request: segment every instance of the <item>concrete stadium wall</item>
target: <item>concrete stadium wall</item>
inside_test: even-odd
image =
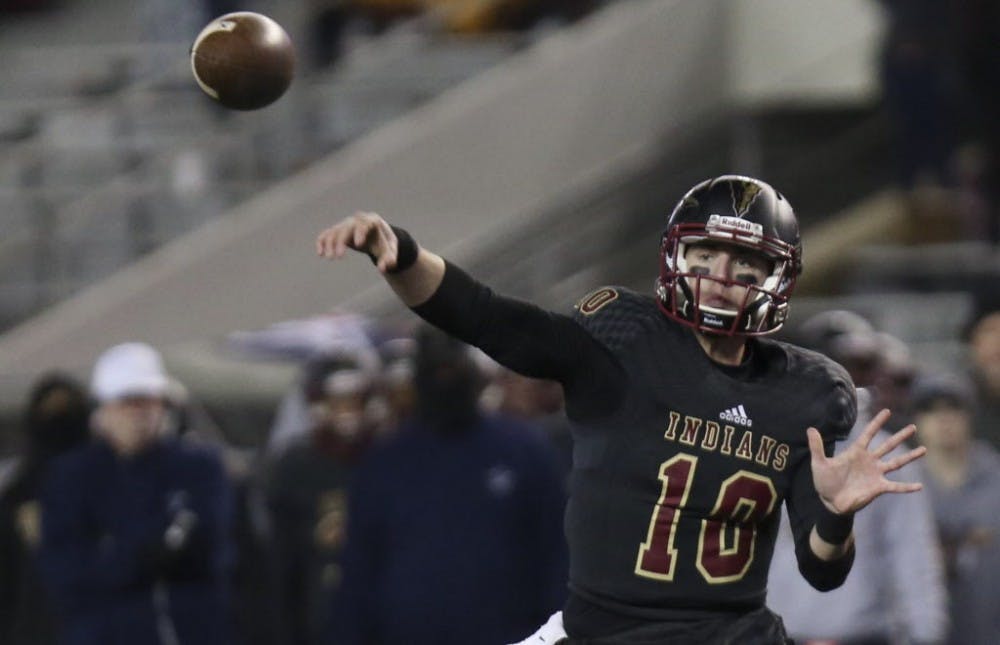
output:
[[[839,90],[810,81],[836,79],[840,91],[855,95],[867,82],[856,64],[816,75],[817,60],[836,67],[843,40],[873,38],[870,13],[857,9],[865,1],[757,0],[735,3],[724,0],[621,1],[576,28],[560,32],[417,111],[377,131],[231,213],[0,337],[0,405],[17,403],[31,378],[50,367],[70,368],[82,374],[100,351],[115,342],[138,339],[169,349],[338,307],[365,308],[392,298],[365,258],[355,257],[332,268],[315,259],[311,246],[316,232],[357,209],[371,209],[414,231],[423,243],[460,261],[475,255],[477,245],[566,199],[566,190],[607,174],[616,164],[701,123],[768,96],[829,96]],[[813,32],[801,30],[802,13],[812,10]],[[829,32],[832,24],[845,32],[840,41]],[[840,15],[840,21],[827,21],[816,13]],[[853,16],[865,27],[851,30]]]

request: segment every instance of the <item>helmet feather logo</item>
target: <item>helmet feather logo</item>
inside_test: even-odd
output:
[[[755,200],[762,190],[760,186],[754,183],[748,182],[732,182],[730,186],[732,196],[733,210],[737,217],[744,217],[747,213]]]

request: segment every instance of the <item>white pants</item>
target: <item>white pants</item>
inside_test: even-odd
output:
[[[568,637],[563,627],[562,612],[560,611],[553,614],[543,626],[533,634],[526,639],[514,645],[553,645],[557,643],[562,639]]]

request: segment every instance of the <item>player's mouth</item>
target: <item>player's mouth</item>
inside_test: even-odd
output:
[[[725,297],[717,295],[703,295],[700,300],[700,305],[703,307],[708,307],[722,309],[735,309],[737,305]]]

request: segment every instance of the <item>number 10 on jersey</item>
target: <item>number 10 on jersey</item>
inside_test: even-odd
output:
[[[697,547],[697,569],[710,585],[734,582],[743,578],[753,560],[758,521],[772,512],[778,495],[770,479],[741,469],[722,483],[713,510],[707,519],[703,519]],[[674,545],[677,525],[685,508],[694,480],[698,457],[681,453],[661,464],[658,476],[662,484],[661,495],[654,509],[645,541],[639,547],[635,570],[636,575],[666,581],[673,581],[678,558],[686,556]]]

